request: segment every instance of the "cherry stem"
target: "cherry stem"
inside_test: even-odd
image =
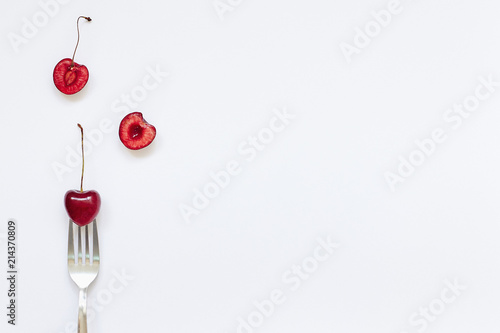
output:
[[[79,21],[82,17],[83,18],[90,22],[93,20],[89,17],[83,16],[79,16],[77,20],[77,29],[78,37],[76,46],[71,60],[72,60],[71,66],[69,67],[73,67],[74,65],[74,59],[79,42],[80,37],[79,26]]]
[[[81,131],[81,136],[82,154],[82,170],[81,181],[81,185],[80,192],[83,192],[83,186],[84,168],[84,150],[83,141],[84,137],[83,132],[83,128],[79,123],[77,124]]]

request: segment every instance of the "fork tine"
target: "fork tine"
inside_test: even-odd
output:
[[[81,235],[82,231],[82,227],[78,226],[77,229],[77,233],[78,251],[78,264],[81,265],[82,263],[82,237]]]
[[[86,225],[85,228],[85,264],[88,265],[90,264],[90,255],[89,238],[89,232],[88,225]]]
[[[73,222],[70,218],[69,223],[68,242],[68,264],[74,264],[75,262],[74,244],[73,229]]]
[[[92,224],[93,234],[93,263],[97,264],[98,265],[100,261],[99,244],[98,240],[97,223],[96,219],[95,219]]]

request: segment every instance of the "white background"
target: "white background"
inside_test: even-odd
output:
[[[89,324],[89,332],[136,332],[141,331],[227,333],[238,331],[238,317],[247,319],[256,309],[253,301],[264,301],[277,288],[287,297],[253,332],[448,332],[497,331],[500,326],[499,220],[500,166],[499,132],[500,86],[456,129],[442,118],[447,110],[475,93],[480,76],[500,82],[500,8],[496,2],[484,0],[407,0],[400,3],[401,12],[348,62],[340,47],[344,42],[353,45],[356,31],[375,21],[371,12],[386,9],[390,1],[284,1],[232,1],[232,10],[218,15],[212,1],[69,1],[51,9],[56,12],[44,22],[41,5],[33,0],[0,3],[0,73],[1,109],[0,218],[4,235],[9,217],[18,220],[18,326],[6,325],[6,281],[1,282],[1,332],[68,333],[77,316],[77,289],[66,268],[67,218],[63,203],[64,192],[79,187],[80,164],[58,178],[53,165],[67,164],[67,146],[78,152],[80,122],[89,133],[107,118],[114,128],[88,147],[84,188],[99,190],[103,203],[98,217],[102,259],[100,275],[89,290],[90,306],[97,315]],[[139,111],[158,129],[154,144],[140,152],[129,151],[120,142],[116,131],[125,112],[114,112],[113,104],[142,85],[150,67],[170,74],[131,111]],[[52,71],[59,59],[71,57],[76,40],[75,22],[78,15],[92,16],[93,22],[80,21],[81,39],[75,61],[88,67],[91,78],[82,92],[68,98],[53,86]],[[195,190],[211,182],[210,173],[222,170],[234,159],[242,170],[188,225],[179,210],[180,204],[192,205]],[[447,137],[393,192],[383,175],[388,171],[397,174],[401,156],[406,159],[418,148],[413,141],[428,139],[436,128],[443,128]],[[292,266],[311,259],[319,238],[330,238],[341,245],[295,291],[282,278]],[[238,152],[238,146],[268,126],[275,109],[285,109],[296,117],[251,161]],[[411,316],[432,304],[441,312],[425,327],[409,323]],[[22,36],[23,18],[35,22],[41,27],[15,49],[8,36]],[[467,288],[442,310],[440,298],[450,280]],[[5,238],[0,238],[3,270],[6,262]],[[115,276],[124,272],[134,279],[121,284]]]

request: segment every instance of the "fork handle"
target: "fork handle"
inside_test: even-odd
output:
[[[79,292],[79,306],[78,325],[78,333],[87,333],[87,288],[81,288]]]

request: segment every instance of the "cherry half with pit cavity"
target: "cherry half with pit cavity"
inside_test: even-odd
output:
[[[83,191],[84,158],[83,139],[83,128],[79,123],[78,126],[81,130],[82,146],[82,166],[81,185],[80,190],[70,190],[65,193],[64,201],[66,210],[71,220],[76,224],[80,226],[84,226],[92,222],[96,217],[100,209],[101,201],[99,193],[95,190]]]
[[[77,29],[78,37],[76,46],[73,55],[72,59],[66,58],[61,60],[55,67],[53,73],[53,81],[58,90],[65,94],[70,95],[74,94],[83,89],[87,82],[89,77],[89,73],[87,67],[74,62],[74,58],[78,47],[80,37],[79,28],[79,20],[82,18],[90,22],[92,18],[84,16],[79,16],[77,20]]]
[[[151,144],[154,139],[156,135],[156,128],[145,120],[141,112],[134,112],[125,116],[122,120],[119,127],[119,137],[122,143],[128,148],[132,150],[138,150],[146,147]]]

